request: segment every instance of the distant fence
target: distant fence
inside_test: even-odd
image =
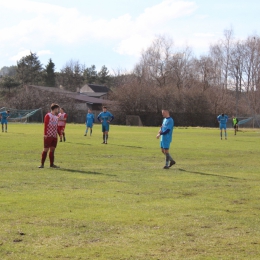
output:
[[[188,127],[188,126],[195,127],[218,127],[217,116],[219,115],[198,113],[194,114],[190,113],[172,113],[171,116],[173,117],[175,126]],[[132,118],[134,116],[140,118],[141,122],[138,122],[138,125],[149,126],[160,126],[163,119],[161,113],[149,112],[142,112],[135,115],[131,114]],[[245,116],[238,116],[239,121],[243,120],[247,121],[245,124],[239,125],[240,128],[260,128],[260,115],[255,116],[249,115],[248,116],[244,115]],[[78,110],[74,112],[69,112],[67,122],[70,123],[85,123],[87,111],[80,111]],[[115,117],[113,124],[122,125],[129,125],[129,117],[124,112],[120,111],[111,111],[110,111]],[[42,115],[39,113],[32,116],[27,122],[42,122]],[[95,117],[95,123],[100,123],[97,119],[98,114],[102,111],[93,110]],[[230,116],[227,123],[228,128],[232,127],[232,117]],[[246,119],[252,118],[250,121]]]

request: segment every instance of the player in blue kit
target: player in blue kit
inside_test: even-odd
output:
[[[4,124],[5,126],[5,132],[7,132],[7,127],[9,115],[10,111],[8,109],[7,111],[1,112],[0,111],[1,122],[2,128],[2,132],[4,132]]]
[[[95,121],[95,117],[94,114],[93,114],[91,109],[88,109],[88,114],[86,116],[86,128],[85,135],[83,136],[87,136],[88,130],[89,128],[90,130],[90,136],[92,135],[92,131],[93,125]]]
[[[110,123],[113,121],[114,117],[108,110],[107,112],[107,107],[105,106],[103,106],[103,112],[100,113],[97,118],[102,124],[103,140],[103,144],[107,144],[109,128]]]
[[[174,126],[174,121],[172,117],[170,117],[170,114],[168,110],[167,109],[163,109],[162,112],[162,114],[164,118],[161,128],[158,133],[156,137],[157,137],[157,139],[161,138],[161,140],[160,144],[162,153],[165,155],[166,159],[166,163],[163,169],[168,169],[173,165],[176,163],[171,156],[169,152],[171,141],[172,143],[172,137]]]
[[[225,138],[227,141],[227,137],[226,126],[228,120],[228,116],[223,113],[217,117],[217,119],[219,123],[220,131],[220,136],[222,141],[222,136],[223,128],[225,133]]]

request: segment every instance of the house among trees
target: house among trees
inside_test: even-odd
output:
[[[82,94],[86,95],[90,97],[98,98],[103,99],[108,99],[108,95],[110,91],[110,89],[108,87],[100,85],[92,84],[85,84],[84,86],[79,89],[79,93]]]

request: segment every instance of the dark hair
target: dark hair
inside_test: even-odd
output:
[[[65,113],[65,109],[62,107],[59,108],[62,109]]]
[[[7,113],[10,113],[10,110],[7,110]]]
[[[58,106],[60,105],[53,103],[52,103],[51,106],[51,110],[53,110],[60,107]]]
[[[224,113],[222,113],[222,116],[224,116]]]
[[[103,109],[107,109],[107,107],[105,106],[103,106]]]

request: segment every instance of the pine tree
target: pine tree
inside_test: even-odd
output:
[[[38,84],[42,79],[42,65],[39,60],[38,56],[34,53],[30,52],[30,54],[26,56],[21,58],[17,63],[17,75],[18,79],[22,81],[22,84]]]
[[[51,58],[46,66],[46,70],[45,68],[46,74],[45,80],[46,86],[51,87],[55,87],[56,82],[55,77],[56,79],[55,70],[55,65],[52,60]]]
[[[99,73],[98,72],[98,77],[99,81],[101,84],[105,84],[109,83],[110,78],[109,71],[105,65],[103,66],[102,67]]]

